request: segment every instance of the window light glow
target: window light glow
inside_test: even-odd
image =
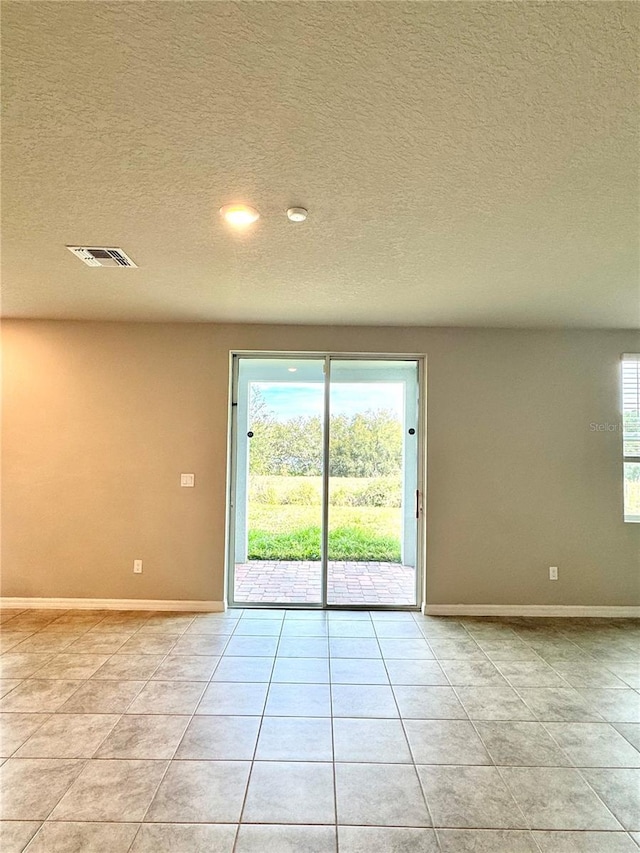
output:
[[[624,353],[622,359],[622,410],[624,497],[624,521],[640,523],[640,353]],[[592,425],[598,428],[618,426],[604,423]]]

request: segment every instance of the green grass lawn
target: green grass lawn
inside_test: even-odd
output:
[[[249,507],[248,559],[320,560],[321,524],[321,507],[286,504],[265,504],[251,501]],[[400,562],[401,509],[396,507],[365,507],[329,506],[329,559],[337,560]]]
[[[290,533],[271,533],[261,530],[250,530],[248,537],[248,560],[319,560],[321,556],[321,527],[297,528]],[[329,532],[329,550],[328,559],[333,560],[400,562],[400,545],[399,540],[389,537],[371,535],[356,528],[341,527]]]

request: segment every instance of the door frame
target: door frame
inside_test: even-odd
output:
[[[231,609],[281,609],[421,611],[426,601],[426,504],[427,484],[426,451],[427,389],[426,372],[427,366],[425,354],[414,353],[262,350],[229,350],[229,363],[228,419],[225,560],[225,606]],[[324,391],[325,396],[323,434],[323,458],[328,460],[330,409],[330,359],[373,361],[413,361],[417,362],[418,382],[417,432],[418,436],[417,477],[419,496],[416,553],[416,605],[332,604],[327,602],[328,570],[322,573],[322,601],[318,603],[262,603],[236,602],[234,598],[235,546],[235,503],[237,490],[235,461],[237,448],[237,409],[238,371],[240,358],[264,359],[285,358],[324,360],[328,378],[325,378]],[[324,466],[322,488],[322,559],[327,554],[329,505],[328,501],[329,477],[328,467]]]

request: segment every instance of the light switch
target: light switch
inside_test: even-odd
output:
[[[191,473],[181,473],[181,477],[180,482],[181,487],[195,487],[195,474]]]

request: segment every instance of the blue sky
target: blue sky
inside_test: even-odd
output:
[[[336,383],[331,386],[331,413],[351,415],[371,409],[389,409],[401,416],[403,405],[403,389],[401,383]],[[298,416],[323,415],[324,387],[322,383],[278,383],[258,382],[251,384],[258,386],[268,407],[279,421]]]

